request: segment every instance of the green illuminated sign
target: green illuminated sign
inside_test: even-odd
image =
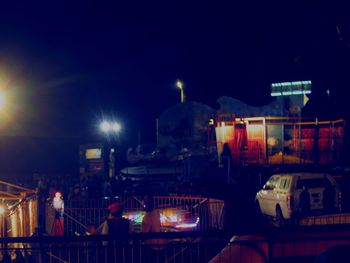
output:
[[[312,81],[296,81],[294,82],[287,82],[275,83],[271,84],[271,96],[286,96],[295,95],[310,94],[311,92]]]

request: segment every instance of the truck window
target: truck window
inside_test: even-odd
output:
[[[324,186],[324,178],[319,178],[315,179],[302,179],[298,180],[296,189],[302,189],[303,185],[305,185],[307,189],[314,188],[323,188]]]
[[[282,189],[288,189],[290,183],[290,179],[289,178],[285,178],[281,180],[280,187]]]
[[[263,189],[269,190],[273,190],[278,184],[280,180],[280,177],[273,177],[269,179],[266,183]]]

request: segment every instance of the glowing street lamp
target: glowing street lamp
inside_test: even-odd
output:
[[[119,123],[115,122],[112,124],[111,130],[112,128],[112,131],[118,133],[121,129],[121,127]]]
[[[100,130],[103,132],[107,133],[109,131],[110,127],[110,126],[109,122],[105,121],[103,121],[100,125]]]
[[[6,97],[4,91],[0,90],[0,110],[4,109],[6,101]]]
[[[180,88],[181,94],[181,102],[182,104],[185,100],[184,89],[184,84],[181,80],[177,80],[176,82],[176,86],[179,90]]]
[[[100,123],[100,129],[106,136],[109,142],[108,145],[108,150],[109,152],[107,156],[109,158],[108,163],[109,163],[108,168],[108,174],[110,178],[113,178],[115,174],[115,169],[116,165],[115,163],[116,159],[116,155],[115,148],[111,145],[113,145],[113,138],[117,137],[119,134],[122,128],[120,124],[120,123],[113,121],[107,121],[105,120]]]
[[[121,129],[121,125],[117,122],[102,121],[100,125],[100,130],[105,133],[110,134],[115,134],[119,133]]]
[[[5,211],[5,207],[2,205],[0,205],[0,216],[2,216],[3,215]]]

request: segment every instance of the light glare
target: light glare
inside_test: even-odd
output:
[[[183,88],[183,84],[182,81],[178,80],[177,80],[176,84],[177,88],[182,89]]]
[[[115,122],[114,122],[112,126],[112,130],[115,132],[119,132],[121,129],[121,127],[119,123]]]
[[[118,122],[114,122],[104,121],[100,124],[100,128],[102,132],[107,133],[119,133],[121,129],[121,126]]]
[[[3,91],[0,91],[0,110],[2,110],[4,108],[6,99],[5,96],[5,95]]]
[[[106,121],[103,121],[100,126],[101,130],[104,132],[109,132],[110,128],[110,124]]]
[[[0,208],[0,215],[2,215],[3,214],[5,210],[4,206],[1,205]]]

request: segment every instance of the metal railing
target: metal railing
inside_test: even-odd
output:
[[[1,222],[0,225],[0,236],[5,237],[10,236],[8,237],[29,236],[34,232],[38,225],[38,218],[37,214],[38,204],[36,195],[32,195],[19,201],[8,207],[0,217]]]
[[[299,225],[305,226],[322,225],[333,225],[346,224],[350,224],[350,214],[348,213],[341,213],[337,214],[324,215],[316,216],[310,216],[303,218],[299,221]]]
[[[15,257],[33,262],[58,263],[68,262],[81,263],[88,263],[107,262],[114,263],[118,262],[125,263],[160,262],[174,263],[197,262],[208,262],[224,245],[226,240],[222,233],[190,233],[179,233],[133,234],[117,239],[112,239],[107,236],[53,237],[47,236],[20,238],[12,238],[0,239],[1,246],[0,253],[0,260],[10,256]],[[157,245],[148,242],[155,239],[164,241]]]
[[[140,222],[143,216],[142,198],[134,196],[130,197],[106,198],[100,199],[70,200],[65,204],[64,223],[64,231],[66,235],[70,235],[85,232],[89,225],[99,225],[104,221],[107,214],[107,208],[110,203],[116,201],[124,205],[124,213],[129,215],[135,213],[129,217],[135,219],[135,214],[138,220],[131,220],[131,232],[139,232],[140,226]],[[155,207],[159,209],[162,217],[172,216],[174,221],[174,212],[179,222],[189,218],[197,222],[196,226],[191,229],[196,230],[223,229],[224,225],[224,202],[221,200],[201,197],[185,196],[154,196]],[[47,211],[52,214],[55,212],[48,205]],[[53,216],[47,216],[47,218],[53,218]],[[173,229],[165,229],[168,231]]]
[[[337,261],[323,261],[326,253],[331,257],[334,252],[343,253],[350,250],[350,232],[347,226],[339,226],[329,226],[305,227],[277,230],[262,234],[240,235],[234,236],[222,250],[214,257],[209,261],[210,263],[233,262],[256,263],[271,262],[275,263],[280,262],[307,262],[314,263],[316,258],[323,258],[323,260],[316,262],[339,262]]]
[[[345,228],[321,227],[317,228],[301,229],[294,231],[274,232],[262,235],[242,235],[233,237],[230,241],[223,231],[197,232],[139,233],[135,233],[113,239],[107,236],[68,236],[60,237],[40,236],[21,238],[0,238],[0,260],[8,255],[31,258],[32,262],[58,263],[65,262],[87,263],[92,262],[128,262],[132,263],[151,262],[181,263],[186,262],[207,262],[214,263],[235,262],[248,263],[271,262],[314,262],[315,259],[329,250],[350,249],[350,231]],[[163,241],[155,244],[149,240]]]

